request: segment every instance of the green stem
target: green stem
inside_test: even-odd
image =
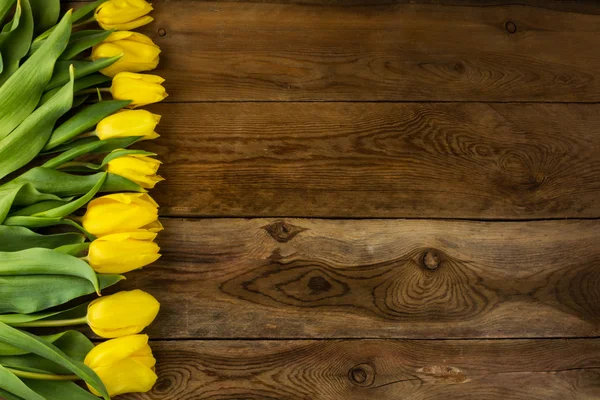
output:
[[[23,371],[5,367],[5,369],[9,371],[18,377],[28,379],[42,380],[59,381],[75,381],[82,379],[75,375],[64,375],[48,374],[38,373]]]
[[[92,137],[97,136],[97,134],[95,130],[93,131],[91,131],[83,133],[77,136],[77,139],[82,138],[88,137]]]
[[[88,18],[88,19],[72,25],[72,29],[78,28],[92,22],[96,21],[95,15],[91,16],[93,17]]]
[[[92,88],[90,88],[81,90],[75,93],[77,95],[85,95],[96,94],[97,92],[98,91],[106,93],[111,93],[110,88],[96,87]]]
[[[73,215],[69,215],[63,218],[66,219],[79,223],[83,222],[82,221],[82,217]]]
[[[78,325],[82,325],[87,324],[87,316],[82,317],[70,319],[56,320],[46,320],[27,322],[14,324],[10,324],[11,326],[16,327],[60,327]]]

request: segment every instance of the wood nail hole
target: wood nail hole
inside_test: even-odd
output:
[[[350,369],[348,376],[351,383],[356,386],[365,387],[370,386],[374,383],[375,379],[375,369],[372,365],[368,364],[359,364]]]
[[[508,21],[505,23],[505,27],[506,31],[512,34],[516,33],[517,29],[517,28],[516,24],[512,21]]]
[[[436,270],[439,266],[441,261],[438,253],[430,250],[430,251],[425,252],[425,253],[423,257],[423,264],[427,269],[432,270]]]
[[[160,28],[159,30],[158,28],[158,34],[161,38],[162,37],[166,36],[166,30],[164,28]]]

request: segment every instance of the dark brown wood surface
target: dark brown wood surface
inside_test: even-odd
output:
[[[163,308],[160,321],[148,330],[156,338],[182,339],[205,338],[412,338],[482,338],[600,336],[600,248],[597,244],[600,221],[476,222],[416,220],[203,219],[167,219],[160,240],[164,256],[158,263],[132,274],[119,288],[143,287],[157,296]]]
[[[162,139],[142,146],[159,153],[165,164],[161,172],[167,179],[153,194],[162,207],[161,214],[169,216],[240,216],[359,217],[410,217],[516,219],[579,217],[600,217],[600,104],[398,103],[196,103],[192,104],[163,104],[152,107],[152,111],[165,116],[158,129]]]
[[[143,288],[161,300],[161,317],[148,329],[158,362],[159,381],[151,393],[120,397],[141,400],[436,400],[440,399],[589,400],[600,398],[600,51],[600,5],[597,1],[495,0],[266,0],[246,1],[154,0],[155,22],[141,29],[163,48],[158,74],[167,78],[168,101],[148,108],[164,117],[158,129],[161,139],[140,146],[156,152],[164,163],[161,173],[168,179],[151,192],[160,204],[165,230],[159,237],[163,257],[152,266],[130,273],[119,289]]]
[[[166,78],[172,95],[166,101],[316,100],[455,101],[545,101],[598,102],[600,98],[600,52],[596,51],[600,44],[600,26],[597,15],[549,10],[543,8],[514,5],[494,6],[445,6],[422,4],[371,5],[367,0],[360,5],[309,5],[240,2],[157,2],[154,14],[157,22],[144,29],[159,45],[168,50],[157,71]]]
[[[525,340],[413,341],[369,340],[337,341],[194,341],[158,342],[153,345],[159,360],[157,371],[160,378],[152,393],[127,397],[142,400],[182,399],[189,400],[212,399],[251,400],[329,400],[333,399],[354,400],[376,399],[381,400],[469,399],[488,400],[496,399],[517,400],[596,400],[600,385],[600,342],[585,340]]]

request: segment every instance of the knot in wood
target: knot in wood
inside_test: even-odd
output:
[[[358,364],[349,370],[348,377],[351,383],[356,386],[365,387],[370,386],[374,383],[375,379],[375,369],[373,365],[367,364]]]
[[[435,270],[439,267],[440,263],[440,258],[439,254],[435,251],[433,250],[428,250],[430,251],[426,251],[423,257],[423,263],[424,267],[430,270]]]
[[[305,229],[286,222],[282,220],[278,220],[264,227],[263,228],[276,240],[283,243],[287,242],[294,238],[296,235],[305,230]]]
[[[308,287],[312,294],[320,294],[320,293],[329,291],[332,287],[331,283],[330,283],[324,278],[320,276],[314,276],[309,279],[308,283]]]
[[[161,38],[162,37],[166,36],[166,30],[164,28],[160,28],[159,30],[158,28],[158,34]]]
[[[505,27],[506,31],[512,34],[516,33],[517,29],[517,28],[516,24],[512,21],[511,22],[510,20],[505,23]]]

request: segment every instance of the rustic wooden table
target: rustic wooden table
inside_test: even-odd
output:
[[[165,76],[170,98],[150,110],[162,115],[159,140],[143,146],[160,154],[166,179],[153,194],[161,206],[165,231],[160,238],[164,256],[158,263],[130,276],[121,288],[142,287],[162,301],[161,317],[150,329],[160,378],[152,393],[122,397],[126,399],[263,399],[310,400],[520,399],[600,399],[600,3],[555,1],[425,1],[311,0],[259,2],[154,1],[156,21],[142,29],[164,50],[158,74]]]

